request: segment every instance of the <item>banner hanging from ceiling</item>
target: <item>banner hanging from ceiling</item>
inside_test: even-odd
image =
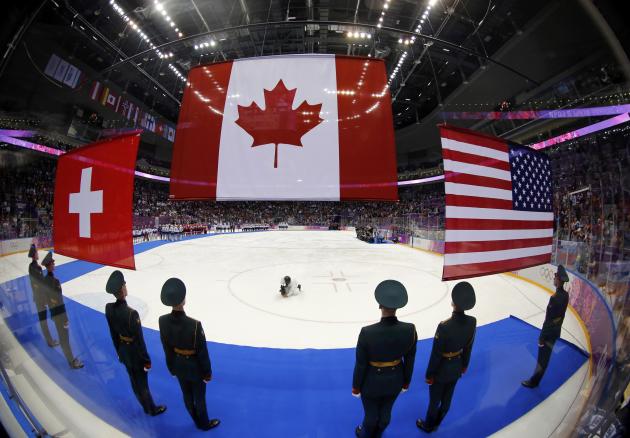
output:
[[[190,70],[179,119],[172,161],[170,199],[258,200],[397,200],[397,169],[390,96],[383,60],[329,55],[292,55],[244,59],[197,67]]]

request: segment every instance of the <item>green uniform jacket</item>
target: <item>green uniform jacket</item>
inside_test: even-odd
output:
[[[48,305],[52,318],[61,317],[64,324],[68,321],[60,281],[55,277],[53,272],[48,271],[46,276],[44,278],[44,288],[48,303]]]
[[[107,303],[105,313],[114,347],[120,360],[128,367],[133,368],[151,368],[151,360],[147,351],[143,335],[140,319],[137,311],[127,305],[127,301],[123,300],[118,300],[114,303]]]
[[[29,265],[29,277],[33,294],[33,299],[38,306],[44,306],[48,304],[47,301],[46,292],[44,286],[44,280],[43,271],[41,267],[34,259]]]
[[[451,382],[460,378],[463,371],[468,367],[469,363],[476,330],[476,318],[464,314],[464,312],[453,312],[452,317],[442,322],[438,325],[434,339],[430,358],[426,373],[426,379],[434,379],[434,381],[442,383]],[[458,356],[454,354],[460,352]]]
[[[539,343],[543,343],[546,341],[555,341],[561,336],[561,329],[565,315],[569,300],[568,293],[560,286],[550,298],[546,311],[545,321],[544,321],[539,339]]]
[[[398,394],[404,386],[408,386],[411,381],[415,360],[417,337],[415,326],[411,323],[401,322],[395,317],[383,317],[380,322],[362,328],[358,340],[356,350],[356,359],[353,377],[353,388],[359,389],[362,396],[374,398],[378,397],[391,396]],[[391,362],[402,358],[402,363],[395,367],[378,368],[369,364],[371,362]]]
[[[159,318],[160,336],[164,350],[168,369],[171,374],[181,379],[192,381],[209,380],[213,375],[204,332],[200,322],[187,316],[184,311],[173,311],[169,314],[164,315]],[[175,349],[193,351],[194,353],[186,356],[176,353]]]

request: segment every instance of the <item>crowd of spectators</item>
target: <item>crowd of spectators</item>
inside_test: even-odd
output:
[[[619,129],[551,148],[546,151],[552,159],[555,198],[556,236],[560,241],[582,242],[585,249],[576,264],[580,271],[597,270],[593,260],[602,260],[605,252],[609,260],[630,260],[630,173],[626,171],[630,162],[630,125]],[[259,224],[319,225],[326,226],[332,223],[354,226],[380,226],[389,224],[408,232],[418,229],[442,229],[444,221],[444,193],[442,184],[399,187],[400,202],[247,202],[168,201],[168,184],[136,178],[134,201],[134,226],[143,227],[157,223],[179,224],[202,223],[210,225],[254,223]],[[27,165],[16,166],[5,163],[0,180],[0,239],[49,233],[51,223],[55,159],[33,155]],[[160,168],[165,164],[141,158],[143,162]]]
[[[291,225],[320,225],[327,226],[331,223],[340,221],[347,225],[362,224],[380,219],[405,216],[422,212],[424,200],[420,199],[410,199],[397,202],[354,202],[278,201],[274,202],[262,201],[241,201],[219,202],[197,201],[168,201],[168,184],[137,179],[134,198],[134,213],[136,217],[159,217],[161,223],[179,223],[183,224],[201,222],[213,225],[220,224],[241,224],[245,223],[274,224],[285,222]]]
[[[32,159],[27,165],[19,166],[7,166],[5,162],[0,169],[1,174],[0,181],[0,239],[49,235],[52,223],[52,205],[54,189],[53,179],[56,162],[51,159]]]

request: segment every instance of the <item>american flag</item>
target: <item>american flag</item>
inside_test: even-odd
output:
[[[551,262],[553,228],[552,179],[550,162],[546,156],[527,147],[509,143],[501,139],[461,128],[440,126],[444,164],[446,203],[445,250],[443,280],[452,280],[504,272]]]

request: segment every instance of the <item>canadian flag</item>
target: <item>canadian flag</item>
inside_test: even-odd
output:
[[[56,252],[70,257],[107,265],[131,269],[135,269],[132,235],[132,208],[135,164],[140,138],[138,131],[85,146],[60,156],[57,165],[54,200],[53,240]]]
[[[178,123],[172,163],[170,193],[171,199],[262,200],[335,200],[356,199],[397,200],[396,158],[390,98],[383,60],[329,55],[293,55],[244,59],[192,68],[190,72]]]

